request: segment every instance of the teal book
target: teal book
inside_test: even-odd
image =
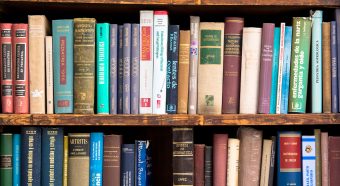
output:
[[[109,38],[110,28],[109,30],[110,24],[108,23],[98,23],[96,26],[96,74],[97,80],[96,78],[97,92],[97,113],[100,114],[109,114],[109,59]]]
[[[280,29],[279,27],[275,27],[274,32],[273,54],[272,67],[272,80],[271,87],[270,106],[270,114],[275,114],[276,112],[276,105],[277,99],[276,101],[277,95],[278,77],[279,60],[280,40]]]
[[[72,19],[67,19],[63,20],[52,20],[53,50],[53,74],[54,96],[54,110],[56,114],[63,113],[73,113],[73,66],[73,35],[74,25]]]
[[[322,89],[323,91],[322,82],[322,29],[322,18],[323,12],[319,10],[316,10],[312,15],[312,32],[311,55],[312,59],[311,60],[312,66],[311,64],[312,81],[311,85],[312,91],[312,113],[322,113]]]
[[[15,186],[20,186],[20,180],[21,174],[20,176],[20,171],[21,165],[20,167],[21,160],[20,162],[21,150],[21,135],[19,134],[13,134],[13,138],[12,145],[13,155],[12,159],[13,163],[13,178],[12,185]]]

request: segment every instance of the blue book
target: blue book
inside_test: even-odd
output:
[[[13,134],[12,148],[13,152],[13,174],[13,178],[12,182],[13,186],[20,186],[21,174],[20,175],[21,164],[21,135],[19,134]]]
[[[21,132],[21,142],[22,146],[21,151],[21,185],[29,185],[40,186],[41,184],[41,128],[39,127],[22,127]]]
[[[131,112],[131,108],[130,106],[131,102],[130,97],[131,99],[131,88],[130,90],[131,82],[131,75],[130,77],[131,71],[131,24],[126,22],[123,26],[123,114],[130,114]]]
[[[90,134],[90,186],[102,186],[103,184],[103,148],[104,138],[103,133],[99,132],[94,132]]]
[[[282,78],[282,88],[281,103],[280,114],[287,114],[288,112],[288,102],[289,92],[290,72],[291,55],[292,39],[292,27],[290,26],[286,26],[285,29],[284,51],[283,65]]]
[[[270,114],[275,114],[276,112],[276,103],[277,93],[278,77],[279,59],[280,41],[280,29],[279,27],[275,27],[274,32],[273,54],[272,67],[272,82],[271,87],[270,106]]]
[[[121,170],[121,186],[134,186],[135,184],[135,173],[134,169],[135,161],[135,145],[133,144],[123,144],[121,150],[122,155]]]
[[[302,136],[302,176],[303,174],[302,185],[305,186],[315,186],[316,184],[316,153],[315,136]]]
[[[118,63],[117,52],[118,46],[117,48],[118,40],[118,28],[117,24],[111,24],[110,27],[110,86],[109,84],[110,90],[110,114],[117,114],[117,75]]]
[[[73,113],[73,76],[74,78],[73,71],[73,19],[66,19],[64,20],[52,20],[53,50],[53,80],[54,90],[53,94],[54,100],[54,111],[56,114],[63,113]]]
[[[139,24],[132,24],[132,31],[131,36],[132,34],[131,49],[131,114],[139,114],[139,105],[140,79],[139,80],[140,74],[140,49],[139,51],[140,46],[139,42],[140,42],[140,32]]]
[[[138,186],[147,186],[147,151],[148,141],[138,140],[135,143],[136,150],[135,157],[136,155],[135,162],[135,169],[136,173],[135,178],[136,178],[135,185]]]
[[[147,182],[147,186],[152,186],[152,182],[153,184],[152,179],[152,154],[151,141],[149,140],[147,140],[147,147],[146,145],[147,153],[147,180],[146,178]]]
[[[340,8],[336,8],[338,9],[335,9],[335,16],[336,32],[336,49],[337,57],[336,55],[337,60],[337,64],[339,68],[338,69],[337,75],[338,79],[338,95],[340,92],[340,88],[339,84],[340,80]],[[340,100],[338,96],[338,105],[340,105]],[[339,110],[340,112],[340,107]]]
[[[313,13],[312,18],[312,33],[311,52],[312,50],[311,57],[311,68],[312,76],[311,80],[312,80],[311,86],[312,90],[312,113],[322,113],[322,89],[323,91],[322,82],[322,16],[323,12],[319,10],[318,10]]]
[[[117,100],[118,98],[117,105],[117,113],[119,114],[123,114],[123,82],[124,70],[123,51],[123,25],[119,25],[118,28],[118,67],[117,86],[118,84],[117,93]]]
[[[42,163],[42,185],[47,185],[62,186],[63,183],[61,178],[63,177],[63,152],[64,148],[63,147],[64,139],[63,128],[57,127],[59,128],[51,128],[45,127],[43,128],[42,129]]]
[[[331,99],[332,102],[331,103],[332,113],[338,113],[339,111],[339,100],[338,102],[339,97],[338,80],[340,72],[338,72],[339,67],[338,69],[337,56],[337,49],[336,30],[337,30],[335,21],[332,21],[331,24],[331,68],[331,90],[332,94]]]

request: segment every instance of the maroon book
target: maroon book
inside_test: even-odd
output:
[[[241,63],[242,39],[242,33],[244,25],[244,19],[239,17],[226,17],[225,20],[224,45],[223,76],[223,87],[222,110],[222,114],[231,113],[238,113],[239,109],[240,84]]]
[[[271,94],[272,74],[273,50],[274,32],[275,24],[273,23],[263,23],[262,33],[261,52],[260,71],[259,92],[258,109],[258,113],[268,114],[270,111],[270,98]]]
[[[330,136],[329,139],[329,180],[330,186],[339,186],[340,184],[340,177],[339,179],[340,171],[340,137],[336,137]]]
[[[213,139],[213,185],[216,186],[225,186],[227,182],[227,153],[228,145],[227,147],[228,141],[228,134],[214,134]]]
[[[120,186],[120,172],[121,156],[121,152],[122,136],[120,135],[105,135],[104,138],[104,148],[103,169],[103,186]]]
[[[195,144],[194,147],[194,185],[197,186],[204,186],[204,163],[205,145],[203,144]]]

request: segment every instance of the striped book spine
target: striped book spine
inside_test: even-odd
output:
[[[302,185],[305,186],[315,186],[316,184],[316,154],[315,147],[316,149],[315,142],[315,136],[302,136],[302,150],[301,148],[302,156],[302,176],[303,174]]]
[[[273,58],[272,73],[271,93],[270,100],[270,114],[275,114],[276,112],[276,105],[277,95],[278,77],[279,60],[280,42],[280,29],[279,27],[275,27],[274,32],[273,54]]]

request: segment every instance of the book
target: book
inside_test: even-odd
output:
[[[96,26],[96,81],[97,98],[96,102],[97,108],[96,110],[98,114],[109,114],[109,83],[110,85],[109,78],[109,49],[110,43],[109,45],[110,24],[108,23],[97,23]]]
[[[276,152],[276,148],[277,144],[276,146],[277,141],[275,136],[273,136],[271,137],[272,143],[271,150],[270,165],[268,186],[272,186],[274,185],[274,181],[275,167],[275,162]]]
[[[258,113],[264,114],[268,114],[270,111],[271,102],[272,82],[273,50],[274,32],[275,24],[273,23],[263,23],[261,40],[261,48],[260,69],[259,85],[258,110],[257,108]]]
[[[335,21],[331,21],[331,36],[330,40],[331,50],[331,69],[332,67],[331,74],[332,78],[331,79],[332,86],[331,91],[332,96],[331,101],[332,113],[338,113],[339,109],[339,103],[338,99],[339,95],[338,84],[338,76],[339,72],[338,71],[337,54],[337,39],[336,32],[337,30],[336,23]]]
[[[222,109],[222,114],[231,113],[235,114],[239,112],[239,104],[240,88],[241,66],[241,55],[242,33],[244,25],[244,18],[238,17],[225,17],[224,44],[224,48],[223,71],[223,86]]]
[[[272,66],[272,73],[271,86],[270,105],[270,114],[275,114],[276,112],[277,95],[278,77],[279,62],[280,44],[280,37],[281,31],[280,27],[276,27],[274,30],[274,41],[273,45]]]
[[[200,17],[198,16],[190,16],[190,35],[188,39],[190,38],[190,44],[189,65],[189,87],[188,108],[188,113],[191,114],[196,114],[197,112],[197,97],[198,77],[198,73],[199,53],[199,39],[200,21]]]
[[[205,145],[203,144],[195,144],[194,147],[194,185],[197,186],[204,186],[204,179],[205,181],[204,174],[204,163]]]
[[[134,168],[135,162],[135,145],[133,144],[122,144],[121,150],[122,150],[121,158],[122,163],[121,161],[121,186],[134,186],[135,184],[135,172]]]
[[[222,106],[222,97],[223,75],[223,55],[224,23],[214,22],[201,22],[199,35],[200,41],[199,46],[200,44],[198,71],[198,75],[197,110],[197,114],[221,114]]]
[[[12,146],[13,138],[13,134],[9,133],[3,133],[1,134],[0,135],[0,160],[1,164],[0,171],[0,185],[3,186],[11,186],[13,182],[13,163],[12,159],[13,155],[13,150]]]
[[[340,184],[340,181],[338,177],[339,176],[340,166],[339,158],[340,144],[340,137],[329,136],[329,142],[328,147],[329,147],[328,151],[329,163],[329,185],[331,186],[335,186]]]
[[[264,139],[263,142],[262,154],[261,165],[260,182],[260,186],[268,186],[269,184],[269,176],[270,170],[271,154],[271,150],[273,141],[269,139]]]
[[[111,24],[110,27],[110,74],[110,82],[109,86],[110,92],[110,114],[117,114],[117,87],[118,89],[117,83],[117,79],[118,59],[118,45],[118,28],[117,24]]]
[[[239,112],[242,114],[253,114],[257,113],[259,81],[260,61],[261,40],[261,36],[262,28],[243,27],[242,50],[242,54],[241,73],[240,96],[240,105]]]
[[[212,180],[213,176],[212,175],[213,171],[212,164],[212,155],[213,151],[212,146],[205,146],[204,161],[204,185],[207,186],[212,186],[213,182]]]
[[[147,181],[147,149],[149,145],[149,141],[143,140],[136,140],[135,143],[136,152],[135,153],[135,185],[138,186],[148,186]]]
[[[19,134],[13,134],[12,141],[12,146],[13,156],[12,160],[13,162],[12,181],[12,185],[15,186],[20,186],[21,174],[20,175],[21,167],[21,135]]]
[[[167,94],[166,101],[166,112],[169,114],[175,114],[177,113],[178,91],[178,72],[179,44],[179,33],[180,35],[179,25],[169,25],[168,42],[168,51],[167,66],[166,87]]]
[[[227,154],[228,146],[228,134],[214,134],[213,137],[213,185],[216,186],[225,186],[227,183],[227,164],[228,158]]]
[[[328,144],[328,133],[326,132],[322,132],[321,135],[321,161],[322,183],[323,186],[325,185],[328,186],[329,184],[329,161],[328,157],[329,153]]]
[[[283,80],[284,61],[285,53],[284,55],[285,49],[285,40],[286,32],[285,27],[286,29],[285,23],[281,23],[280,26],[280,35],[279,52],[278,71],[277,84],[277,88],[276,105],[275,113],[278,114],[282,113],[281,112],[282,96],[282,84],[283,84],[282,80]]]
[[[75,18],[74,21],[74,80],[74,88],[73,86],[74,94],[74,114],[94,114],[94,107],[95,79],[95,34],[96,20],[93,18]],[[86,29],[82,29],[85,27]]]
[[[146,185],[152,185],[153,183],[153,174],[152,157],[152,147],[149,139],[148,142],[149,142],[146,150],[147,156],[146,160],[147,168],[146,173],[147,171],[147,176],[146,181],[147,179]]]
[[[63,141],[63,145],[64,143],[63,148],[64,146],[63,153],[63,186],[67,186],[68,180],[67,182],[68,178],[68,153],[69,155],[68,150],[68,136],[64,136]]]
[[[316,185],[316,170],[315,163],[316,165],[315,156],[315,148],[316,150],[315,143],[315,136],[309,136],[303,135],[305,136],[302,136],[302,178],[302,184],[303,186],[307,186]]]
[[[52,40],[52,36],[45,36],[45,63],[46,81],[45,79],[46,85],[46,100],[47,114],[53,114],[54,112],[54,108],[53,110],[54,105],[53,98],[54,98],[53,91],[53,61]]]
[[[85,186],[89,186],[90,165],[90,133],[69,133],[68,136],[68,160],[67,185],[71,186],[80,185]],[[94,29],[94,25],[87,25],[91,28],[89,29]],[[75,28],[77,27],[75,24]]]
[[[239,177],[238,178],[239,162],[239,150],[240,140],[235,138],[230,138],[228,139],[227,160],[227,186],[237,186]]]
[[[103,148],[104,138],[103,133],[99,132],[92,132],[90,135],[90,178],[89,185],[92,186],[102,186],[103,184]]]
[[[322,170],[321,165],[322,167],[321,150],[321,130],[319,129],[314,129],[315,143],[315,174],[316,186],[321,186],[322,178]]]
[[[123,25],[119,25],[118,28],[118,77],[117,81],[118,89],[117,87],[118,93],[117,100],[118,98],[117,113],[119,114],[123,114],[123,93],[124,89],[123,84],[124,68],[123,53]]]
[[[73,60],[73,45],[74,39],[73,34],[74,30],[73,25],[73,19],[65,19],[63,20],[54,20],[52,21],[53,53],[53,82],[54,90],[53,94],[54,100],[54,111],[56,114],[67,113],[73,113],[73,79],[74,73],[73,69],[74,65]]]
[[[120,135],[104,135],[104,139],[103,170],[103,186],[120,186],[120,182],[121,176],[120,178],[121,158],[121,152],[122,136]]]
[[[152,113],[155,114],[166,114],[166,86],[167,58],[168,33],[168,11],[154,11],[154,31],[153,35],[154,39],[153,42],[154,46],[153,57],[154,66],[153,73],[153,97],[152,102],[153,100]]]
[[[123,114],[130,114],[131,110],[131,62],[131,24],[126,22],[123,26]]]
[[[340,28],[340,9],[338,8],[339,9],[335,9],[335,22],[334,22],[336,30],[336,52],[337,64],[338,68],[337,69],[338,87],[338,95],[340,91],[339,81],[340,82],[340,51]],[[338,108],[340,104],[340,99],[338,97]],[[332,57],[333,59],[333,54]]]
[[[140,25],[138,24],[132,24],[131,32],[131,84],[130,88],[131,92],[131,114],[139,114],[139,102],[140,82],[140,50],[140,42],[139,44],[140,38],[140,32],[139,34],[140,29]]]
[[[311,80],[312,94],[312,113],[321,113],[323,112],[322,107],[323,109],[322,103],[323,97],[322,90],[323,86],[322,81],[323,74],[322,55],[323,55],[322,50],[322,35],[323,31],[322,29],[323,11],[319,10],[315,10],[317,11],[311,12],[312,22],[313,22],[312,26],[311,57],[311,72],[312,76]]]
[[[310,52],[311,30],[311,19],[307,17],[294,17],[293,20],[292,51],[291,68],[290,77],[290,81],[289,104],[289,112],[300,113],[306,113],[306,102],[307,94],[308,76],[309,58]]]
[[[189,41],[190,35],[190,31],[186,30],[180,30],[179,52],[178,81],[179,79],[178,83],[178,102],[177,107],[178,105],[177,113],[180,114],[187,114],[188,112],[188,107],[189,87],[189,68],[190,43],[190,39]]]
[[[45,37],[49,32],[49,25],[47,18],[43,15],[28,15],[29,35],[29,49],[28,53],[29,59],[29,74],[30,106],[30,110],[29,108],[31,114],[46,114],[46,103],[45,80]]]

